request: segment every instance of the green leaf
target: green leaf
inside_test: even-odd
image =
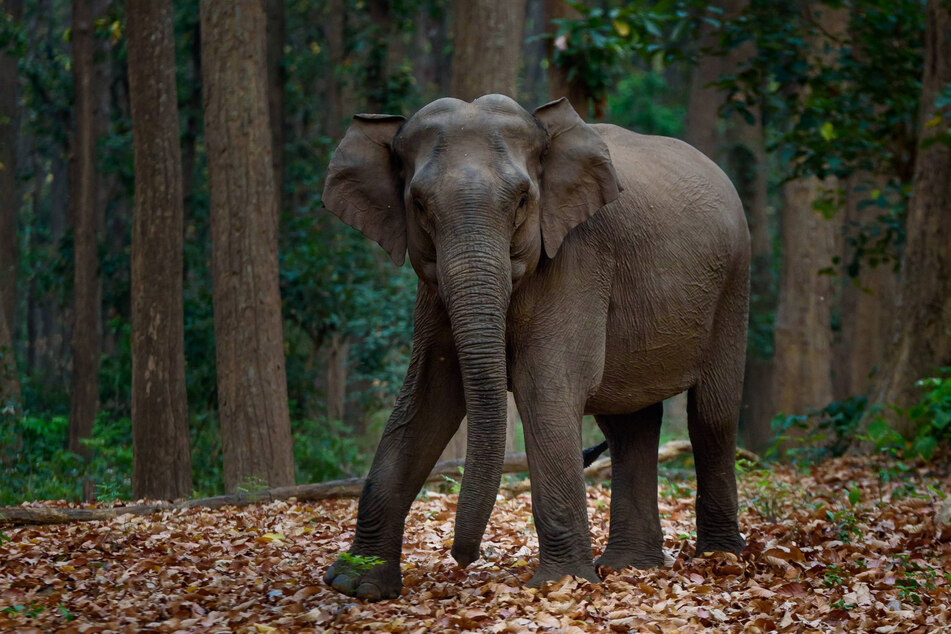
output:
[[[823,123],[820,129],[820,133],[823,139],[830,142],[838,137],[832,123],[827,121],[828,122]]]
[[[854,507],[860,500],[861,495],[860,490],[854,486],[848,490],[848,498],[850,505]]]

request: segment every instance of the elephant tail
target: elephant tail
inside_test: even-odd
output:
[[[588,467],[602,454],[608,449],[608,445],[607,440],[597,445],[583,450],[583,455],[582,453],[584,467]]]

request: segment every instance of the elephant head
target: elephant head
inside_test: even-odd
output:
[[[427,105],[409,119],[389,115],[357,115],[331,160],[323,196],[324,205],[338,217],[381,245],[400,266],[408,249],[412,266],[422,280],[436,288],[447,310],[461,370],[469,423],[466,462],[458,508],[453,556],[463,566],[478,558],[479,546],[497,495],[504,458],[506,417],[506,314],[513,289],[546,258],[554,258],[570,230],[618,196],[621,190],[607,147],[597,132],[582,121],[565,98],[539,107],[532,116],[509,97],[489,94],[470,103],[446,97]]]

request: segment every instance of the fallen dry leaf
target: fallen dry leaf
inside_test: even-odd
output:
[[[460,572],[450,556],[456,496],[432,492],[415,501],[406,525],[402,566],[406,589],[399,599],[372,604],[342,596],[324,585],[320,576],[354,537],[357,500],[328,500],[310,505],[292,500],[265,505],[214,510],[196,508],[147,516],[122,516],[110,521],[35,527],[5,528],[0,543],[0,631],[228,631],[252,633],[347,631],[622,632],[936,632],[951,624],[951,547],[934,518],[939,501],[901,494],[904,482],[880,483],[876,476],[882,465],[867,458],[843,458],[818,465],[805,475],[789,467],[776,467],[769,485],[755,476],[740,477],[741,529],[749,544],[741,557],[718,553],[691,559],[695,542],[694,481],[663,492],[660,502],[668,565],[656,569],[608,571],[603,584],[591,584],[568,577],[539,590],[523,587],[538,565],[538,545],[532,522],[529,492],[498,501],[482,545],[486,557]],[[594,555],[607,544],[609,488],[601,483],[587,487]],[[917,470],[918,495],[928,495],[925,480],[948,492],[948,468],[935,466]],[[852,509],[842,493],[850,486],[859,488],[862,501]],[[759,501],[770,497],[771,520]]]

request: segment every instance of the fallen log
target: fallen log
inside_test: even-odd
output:
[[[0,525],[39,525],[60,524],[84,521],[104,521],[127,515],[139,516],[163,512],[195,508],[217,509],[226,506],[242,506],[265,503],[293,498],[302,501],[316,501],[333,498],[360,497],[365,478],[350,478],[340,480],[275,488],[258,492],[244,492],[177,502],[134,505],[109,508],[61,508],[45,506],[24,506],[0,508]],[[443,481],[444,476],[459,477],[459,469],[464,466],[464,458],[438,462],[428,477],[427,482]],[[659,448],[658,457],[659,464],[692,452],[689,440],[667,442]],[[528,460],[524,452],[506,454],[502,473],[528,472]],[[603,479],[610,476],[610,457],[602,457],[584,470],[586,476]],[[525,481],[503,486],[510,494],[528,490],[529,483]],[[759,462],[759,457],[745,450],[738,450],[738,455],[754,462]]]

